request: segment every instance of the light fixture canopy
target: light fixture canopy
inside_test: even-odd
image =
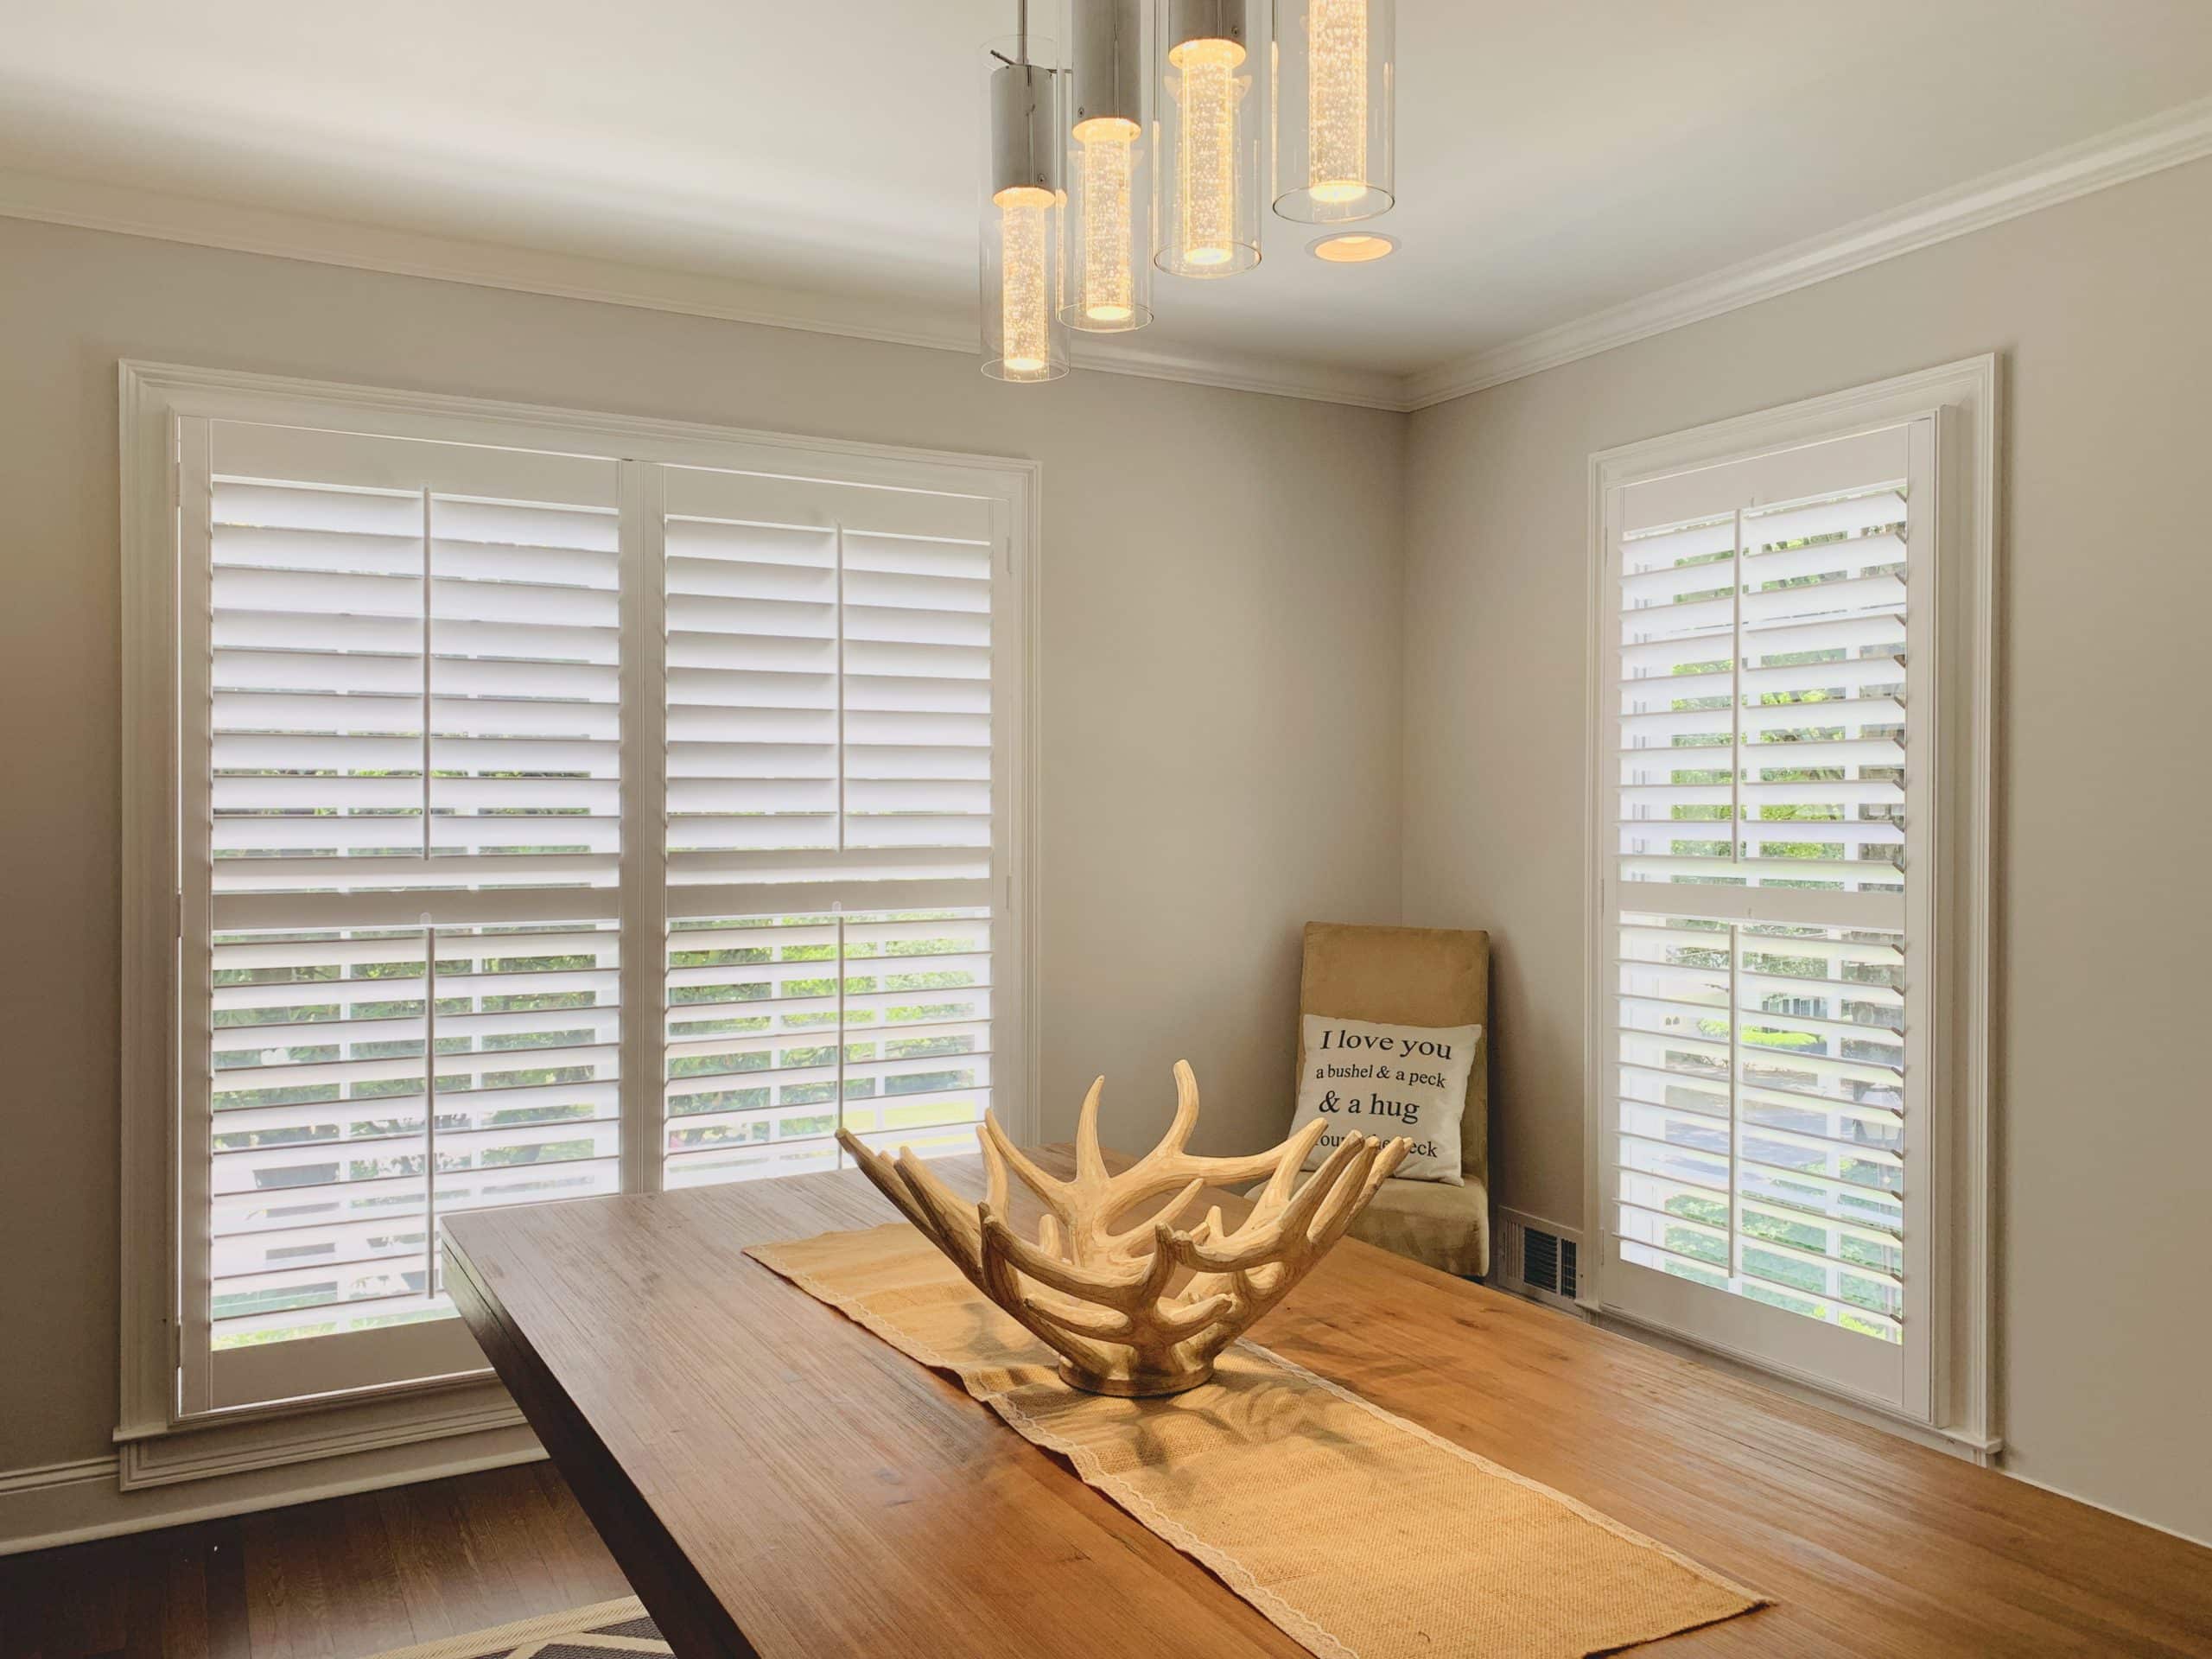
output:
[[[1062,235],[1060,76],[1052,42],[1028,31],[1027,0],[1021,0],[1017,35],[988,43],[984,49],[986,153],[982,197],[979,265],[984,373],[995,378],[1025,384],[1058,378],[1069,371],[1065,333],[1060,321]]]
[[[1065,116],[1069,125],[1064,173],[1066,186],[1065,281],[1061,317],[1069,327],[1085,332],[1120,332],[1142,327],[1151,321],[1154,204],[1151,174],[1154,137],[1147,107],[1149,90],[1143,46],[1143,0],[1068,0]]]
[[[1159,89],[1154,99],[1158,129],[1159,267],[1172,273],[1198,278],[1222,277],[1250,269],[1261,261],[1262,193],[1268,188],[1264,157],[1269,135],[1267,0],[1158,0],[1154,57]]]
[[[1395,204],[1395,0],[1274,0],[1277,53],[1274,204],[1277,214],[1297,222],[1334,224],[1371,219]]]

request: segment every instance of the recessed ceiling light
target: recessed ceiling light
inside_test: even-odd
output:
[[[1387,257],[1395,251],[1398,245],[1395,238],[1374,232],[1345,232],[1321,238],[1310,244],[1308,250],[1315,257],[1330,263],[1350,264],[1370,263]]]

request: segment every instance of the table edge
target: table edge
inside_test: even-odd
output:
[[[463,1246],[448,1235],[443,1242],[447,1291],[487,1359],[671,1649],[683,1659],[760,1659],[757,1650],[580,1408],[568,1395],[533,1344],[508,1316],[505,1306]]]

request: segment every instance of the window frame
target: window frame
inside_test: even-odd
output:
[[[990,504],[996,581],[1007,590],[994,612],[1013,626],[994,654],[995,766],[1003,791],[992,880],[996,1070],[1009,1084],[1000,1114],[1018,1138],[1035,1138],[1039,1057],[1032,981],[1038,935],[1033,833],[1037,808],[1033,701],[1039,615],[1039,467],[1032,461],[124,359],[118,365],[123,645],[121,1134],[121,1397],[117,1440],[126,1444],[223,1423],[302,1414],[485,1381],[486,1369],[264,1404],[193,1409],[184,1399],[187,1266],[181,1179],[185,1114],[180,944],[183,917],[180,663],[181,445],[217,419],[334,428],[391,437],[554,450],[623,462],[623,506],[641,508],[642,547],[623,549],[625,569],[642,572],[658,563],[662,536],[653,506],[663,466],[795,471],[841,482],[984,497]],[[651,748],[661,729],[659,651],[643,651],[642,606],[624,607],[625,747]],[[625,1115],[626,1192],[658,1189],[658,1109]],[[624,990],[652,982],[652,1007],[660,1005],[655,950],[624,950]],[[624,808],[630,814],[645,766],[625,766]],[[659,866],[642,858],[625,864],[620,891]]]
[[[1989,354],[1592,454],[1589,462],[1587,648],[1585,723],[1584,1212],[1589,1234],[1576,1300],[1585,1313],[1711,1353],[1914,1430],[1927,1431],[1984,1460],[1999,1448],[1993,1392],[1994,1199],[1990,1147],[1995,721],[1998,358]],[[1923,1041],[1931,1110],[1924,1135],[1923,1234],[1917,1299],[1927,1333],[1897,1400],[1885,1399],[1714,1334],[1607,1304],[1606,1284],[1616,1270],[1608,1169],[1613,1160],[1614,912],[1629,907],[1612,886],[1619,840],[1614,826],[1618,505],[1628,486],[1766,453],[1925,420],[1933,427],[1931,615],[1933,709],[1924,715],[1936,753],[1924,830],[1931,851],[1907,924],[1924,927],[1930,1018]]]

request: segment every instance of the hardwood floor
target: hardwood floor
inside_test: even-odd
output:
[[[0,1659],[350,1659],[629,1593],[624,1578],[552,1465],[542,1462],[0,1560]]]

